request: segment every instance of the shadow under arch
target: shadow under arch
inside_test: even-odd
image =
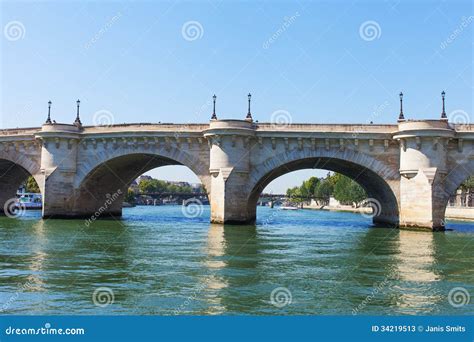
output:
[[[195,173],[207,192],[208,179],[202,176],[200,172],[193,167],[171,158],[157,154],[151,153],[141,153],[137,152],[116,156],[99,163],[86,174],[83,179],[78,181],[73,200],[74,216],[78,216],[89,217],[105,206],[106,208],[100,211],[102,215],[107,216],[120,217],[122,214],[122,203],[129,187],[133,181],[141,175],[151,170],[162,166],[177,165],[185,166]]]
[[[351,161],[333,157],[308,157],[280,164],[257,179],[249,196],[247,211],[256,218],[256,206],[259,196],[267,185],[275,179],[290,172],[305,169],[324,169],[336,172],[344,175],[352,179],[361,185],[367,193],[368,197],[376,201],[377,210],[373,218],[374,223],[379,224],[386,224],[398,226],[399,222],[399,210],[396,189],[397,189],[398,181],[390,171],[384,172],[390,176],[387,182],[381,174],[365,166]]]
[[[0,157],[0,215],[5,214],[5,204],[10,200],[16,198],[17,191],[23,182],[26,181],[29,176],[33,176],[33,177],[39,186],[41,193],[41,184],[37,169],[28,167],[28,165],[22,165],[12,160]]]

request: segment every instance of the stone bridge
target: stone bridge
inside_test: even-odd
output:
[[[165,165],[185,165],[199,177],[209,196],[211,207],[211,221],[222,223],[250,223],[256,220],[256,206],[259,195],[272,180],[289,172],[302,169],[325,169],[341,173],[357,181],[376,205],[373,219],[375,223],[404,227],[422,227],[437,230],[444,229],[444,213],[449,198],[464,180],[474,173],[474,125],[453,125],[445,119],[412,121],[401,120],[396,124],[381,125],[303,124],[283,125],[253,122],[251,118],[246,120],[212,120],[206,124],[129,124],[105,126],[83,126],[79,123],[71,124],[46,123],[41,128],[8,129],[0,132],[0,206],[14,196],[18,187],[29,174],[34,176],[43,195],[43,218],[91,217],[96,214],[118,216],[122,214],[122,201],[131,182],[140,175],[152,169]]]

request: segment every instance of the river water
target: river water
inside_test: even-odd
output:
[[[39,212],[30,211],[18,219],[0,217],[0,310],[5,314],[136,314],[170,315],[181,314],[201,315],[220,314],[282,315],[293,314],[329,315],[350,314],[392,315],[396,314],[459,315],[474,314],[474,284],[474,224],[449,222],[448,226],[452,231],[434,233],[370,227],[370,220],[358,214],[304,210],[286,211],[260,207],[256,226],[226,226],[209,224],[209,207],[184,217],[181,206],[125,208],[123,220],[99,220],[88,226],[83,220],[41,220]]]

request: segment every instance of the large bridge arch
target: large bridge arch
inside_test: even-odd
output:
[[[111,150],[107,149],[102,149],[96,153],[89,151],[82,151],[88,154],[87,158],[81,158],[84,162],[78,164],[76,175],[74,181],[74,193],[71,204],[72,210],[72,215],[76,217],[81,216],[87,217],[94,213],[106,203],[106,210],[101,214],[111,216],[121,216],[123,200],[131,183],[143,173],[162,166],[173,165],[183,165],[190,169],[200,180],[206,190],[210,192],[210,178],[206,160],[198,159],[184,150],[172,146],[160,149],[123,147]]]
[[[256,206],[259,196],[265,187],[273,180],[287,173],[303,169],[325,169],[340,173],[358,182],[365,190],[370,198],[374,199],[380,205],[380,209],[374,219],[375,223],[386,223],[397,226],[399,222],[399,173],[396,165],[388,165],[367,154],[349,149],[344,150],[330,151],[323,149],[315,149],[313,150],[294,150],[274,155],[263,162],[254,166],[254,170],[250,176],[250,191],[247,209],[251,217],[256,217]]]
[[[435,192],[438,200],[433,202],[438,204],[435,209],[440,211],[440,214],[444,220],[447,207],[450,197],[456,194],[456,192],[464,181],[465,181],[470,177],[474,175],[474,156],[472,157],[466,156],[455,163],[449,172],[445,176],[441,178],[440,182],[439,191]]]
[[[35,180],[39,186],[41,192],[43,192],[44,186],[43,177],[40,168],[39,162],[34,160],[28,156],[12,150],[5,150],[0,152],[0,213],[3,214],[5,203],[9,200],[16,197],[16,193],[21,184],[31,175]]]

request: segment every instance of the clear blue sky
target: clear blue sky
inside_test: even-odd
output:
[[[94,113],[103,109],[112,113],[114,122],[208,122],[211,112],[210,99],[215,92],[218,97],[218,117],[223,118],[244,118],[246,111],[246,93],[252,92],[254,119],[270,122],[273,111],[284,110],[291,114],[292,122],[351,123],[395,123],[398,115],[398,92],[403,89],[406,117],[411,118],[437,118],[440,114],[440,91],[447,91],[447,112],[460,109],[472,117],[473,99],[473,10],[471,1],[328,1],[322,2],[288,1],[211,1],[161,2],[57,1],[53,2],[1,1],[1,128],[38,126],[45,120],[48,100],[53,100],[52,117],[58,122],[74,121],[76,99],[80,98],[83,124],[93,124]],[[278,192],[297,184],[315,171],[304,171],[278,179],[269,189]],[[153,171],[152,175],[165,179],[196,180],[192,173],[183,169],[164,168]],[[197,36],[193,36],[193,26],[183,34],[183,24],[196,21]]]

